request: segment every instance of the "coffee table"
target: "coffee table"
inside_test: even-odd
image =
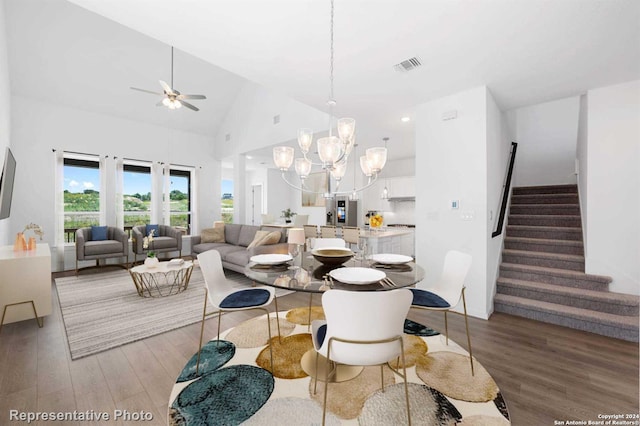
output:
[[[172,264],[168,261],[164,262],[159,262],[156,266],[150,267],[144,264],[131,268],[129,271],[139,296],[144,297],[164,297],[174,295],[182,292],[187,289],[193,268],[193,262],[187,261],[181,264]]]

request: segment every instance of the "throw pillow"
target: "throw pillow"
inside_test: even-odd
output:
[[[201,232],[201,243],[225,243],[224,227],[220,228],[213,228],[203,229]]]
[[[145,230],[146,233],[145,236],[148,236],[153,229],[155,231],[153,236],[155,237],[159,237],[160,236],[159,231],[159,225],[157,224],[147,224]]]
[[[92,226],[91,229],[92,241],[103,241],[108,239],[107,236],[107,226]]]
[[[279,242],[281,238],[281,233],[278,231],[257,231],[252,243],[247,247],[247,251],[248,250],[254,247],[265,245],[270,245],[275,244]]]

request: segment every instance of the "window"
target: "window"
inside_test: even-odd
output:
[[[98,159],[82,158],[67,158],[65,154],[63,172],[64,229],[67,243],[75,241],[75,230],[82,227],[100,225],[100,164]]]
[[[170,209],[170,225],[176,227],[183,228],[189,235],[191,227],[191,171],[178,169],[170,169],[170,186],[169,191]]]
[[[234,204],[233,199],[233,180],[226,180],[222,179],[221,191],[222,195],[221,200],[221,210],[222,220],[226,223],[233,223]]]
[[[124,225],[125,229],[129,229],[134,226],[148,224],[150,223],[151,214],[152,186],[151,167],[146,165],[136,164],[123,164],[123,197]]]

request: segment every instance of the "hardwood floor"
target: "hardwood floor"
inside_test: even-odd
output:
[[[55,287],[53,293],[54,305],[53,314],[45,318],[44,328],[39,329],[33,320],[4,325],[0,338],[0,425],[9,424],[9,410],[32,411],[105,411],[111,413],[116,409],[152,413],[154,420],[143,424],[160,425],[166,424],[168,398],[175,379],[191,355],[196,351],[199,337],[199,323],[71,362]],[[513,426],[553,425],[555,420],[598,420],[598,414],[637,414],[639,409],[639,353],[637,344],[503,314],[496,313],[487,321],[469,318],[474,356],[496,380],[507,403]],[[443,314],[412,310],[409,318],[439,330],[444,330]],[[464,346],[466,341],[463,317],[449,314],[450,337]],[[280,311],[307,305],[307,295],[295,293],[278,299]],[[223,316],[222,329],[231,327],[259,313],[245,312]],[[207,321],[206,339],[215,337],[216,317]],[[83,424],[141,424],[137,422],[82,423]],[[61,425],[74,423],[54,422]]]

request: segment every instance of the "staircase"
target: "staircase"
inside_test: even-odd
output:
[[[497,293],[494,300],[494,310],[523,317],[631,341],[638,342],[639,324],[639,300],[637,296],[609,292],[610,277],[585,274],[585,263],[577,185],[558,185],[554,186],[522,187],[513,189],[499,277],[497,281]]]

